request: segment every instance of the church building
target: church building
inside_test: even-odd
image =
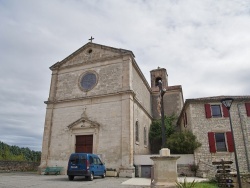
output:
[[[45,102],[47,106],[46,113],[43,138],[41,163],[39,169],[43,169],[47,167],[58,166],[64,167],[64,173],[66,174],[68,159],[71,153],[78,152],[85,152],[98,154],[107,167],[116,169],[120,177],[134,177],[135,170],[134,165],[134,155],[143,154],[150,154],[150,147],[148,137],[150,126],[153,119],[160,118],[157,108],[157,99],[159,95],[159,89],[156,83],[161,80],[166,91],[164,98],[164,109],[166,115],[179,115],[183,106],[183,98],[181,86],[168,86],[168,77],[166,69],[160,68],[151,71],[151,87],[148,83],[135,60],[133,51],[111,47],[89,42],[73,53],[61,61],[56,63],[50,67],[52,73],[49,97]]]

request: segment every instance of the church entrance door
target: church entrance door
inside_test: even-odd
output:
[[[92,153],[93,145],[93,135],[77,135],[76,138],[76,143],[75,152],[78,153]]]

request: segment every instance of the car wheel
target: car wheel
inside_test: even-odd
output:
[[[102,177],[103,178],[107,177],[106,176],[106,172],[104,170]]]
[[[94,177],[93,173],[92,172],[88,178],[89,181],[93,181]]]
[[[70,176],[69,174],[68,178],[71,182],[72,181],[74,180],[74,176]]]

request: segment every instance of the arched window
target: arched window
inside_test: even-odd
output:
[[[139,142],[139,123],[140,122],[136,121],[135,126],[135,141],[138,142]]]
[[[161,77],[157,77],[155,81],[155,86],[158,86],[159,79],[160,80],[162,81],[162,78]]]
[[[145,126],[144,128],[144,144],[146,147],[147,143],[147,130]]]

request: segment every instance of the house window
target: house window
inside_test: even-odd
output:
[[[221,106],[219,105],[211,105],[212,117],[222,117],[221,108]]]
[[[138,142],[139,142],[139,125],[138,121],[136,121],[135,128],[135,141]]]
[[[223,152],[227,151],[226,143],[225,134],[226,133],[215,133],[216,150],[218,152]]]
[[[220,105],[215,105],[205,104],[205,112],[206,118],[219,117],[229,117],[229,112],[227,108],[223,105],[222,106]]]
[[[222,152],[234,152],[234,148],[233,144],[232,133],[230,132],[208,132],[208,138],[210,151],[211,153]]]
[[[147,131],[145,126],[144,129],[144,145],[147,145]]]

